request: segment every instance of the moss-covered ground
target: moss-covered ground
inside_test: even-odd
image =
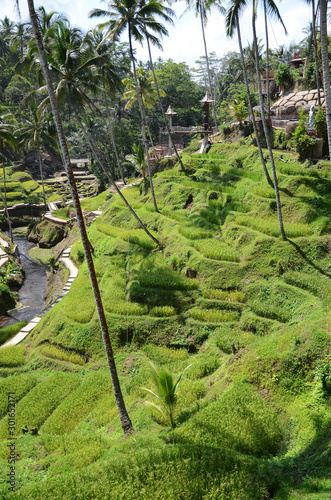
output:
[[[89,228],[96,268],[126,405],[136,433],[123,438],[110,380],[81,243],[76,241],[71,255],[81,270],[69,293],[42,320],[21,346],[0,350],[0,464],[2,468],[0,494],[2,499],[185,499],[246,500],[273,499],[328,499],[331,493],[330,397],[331,393],[330,310],[331,286],[331,176],[329,163],[300,164],[291,153],[275,153],[287,241],[280,239],[274,193],[264,178],[255,147],[215,144],[206,156],[194,154],[194,146],[183,156],[184,172],[165,160],[153,178],[160,213],[154,213],[148,182],[125,190],[125,195],[161,244],[160,250],[142,230],[116,195],[104,199],[102,215]],[[171,430],[164,416],[145,402],[153,400],[141,387],[154,388],[149,369],[150,360],[177,376],[190,364],[181,381],[175,416],[176,427]],[[16,492],[7,491],[8,446],[7,392],[16,393]],[[23,434],[24,426],[38,429],[38,435]]]

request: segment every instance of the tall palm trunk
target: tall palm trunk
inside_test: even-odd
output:
[[[314,48],[315,68],[316,84],[318,96],[318,106],[321,106],[320,83],[319,73],[318,54],[317,40],[316,33],[316,17],[315,6],[315,2],[316,1],[312,0],[312,28],[313,34]]]
[[[253,22],[252,20],[255,52],[256,66],[257,79],[262,122],[270,160],[272,170],[276,201],[278,219],[282,238],[286,240],[285,230],[283,224],[280,199],[277,176],[274,161],[272,149],[269,136],[268,129],[265,116],[264,107],[261,84],[260,76],[260,71],[258,57],[258,50],[256,30],[256,15],[255,13],[256,3],[257,2],[253,1]]]
[[[83,124],[77,111],[75,111],[76,117],[85,138],[89,145],[93,155],[101,167],[103,171],[121,198],[142,228],[151,239],[160,247],[160,242],[152,235],[144,224],[138,216],[117,186],[109,170],[105,168],[105,167],[101,159],[98,151],[86,130],[84,124]]]
[[[266,46],[266,73],[267,93],[267,102],[268,116],[270,116],[270,92],[269,71],[269,45],[268,26],[267,15],[266,0],[264,0],[264,16],[265,26]]]
[[[122,180],[124,185],[126,185],[126,182],[124,176],[122,165],[120,161],[118,152],[115,139],[113,128],[111,121],[111,118],[109,109],[107,96],[105,94],[105,106],[108,123],[109,128],[113,147],[115,153],[116,161],[120,174]]]
[[[47,210],[47,206],[45,193],[44,182],[42,166],[41,151],[40,145],[38,139],[37,144],[38,151],[39,163],[40,173],[42,185],[43,196],[45,211]]]
[[[328,53],[327,21],[327,0],[320,0],[320,8],[321,30],[321,46],[322,60],[323,78],[323,82],[325,101],[326,111],[327,131],[328,137],[329,149],[330,163],[331,161],[331,106],[330,83],[330,71]]]
[[[152,197],[155,211],[158,212],[158,209],[155,196],[150,166],[148,147],[147,143],[145,123],[143,109],[141,100],[140,96],[138,79],[136,70],[134,54],[133,53],[131,31],[131,27],[129,23],[129,40],[130,54],[133,67],[133,70],[135,81],[137,96],[141,119],[141,128],[142,136],[144,151],[146,158],[147,176],[148,174],[150,184]]]
[[[213,99],[213,93],[211,79],[210,71],[208,54],[206,40],[205,35],[204,22],[202,9],[200,6],[200,16],[202,32],[204,45],[206,61],[209,86],[211,96]],[[213,114],[215,126],[218,130],[217,118],[216,111],[215,99],[214,99],[212,104]]]
[[[166,117],[158,85],[155,73],[154,66],[152,58],[150,44],[148,36],[146,36],[150,63],[156,89],[160,106],[161,111],[167,131],[168,135],[170,138],[172,145],[173,148],[178,161],[180,164],[182,170],[184,170],[184,167],[181,159],[179,155],[174,141],[170,130],[169,123]]]
[[[6,192],[6,180],[5,165],[3,161],[2,165],[3,169],[3,179],[4,187],[3,194],[1,191],[1,198],[4,205],[4,208],[8,225],[10,238],[10,239],[13,244],[13,239],[12,226],[8,210]],[[3,153],[3,145],[1,140],[1,153]]]
[[[76,185],[72,169],[67,143],[57,105],[56,97],[54,91],[51,77],[38,24],[37,16],[34,7],[33,0],[28,0],[28,5],[31,23],[39,54],[41,64],[47,87],[51,106],[56,126],[64,164],[67,175],[77,219],[89,273],[91,283],[99,319],[102,336],[116,401],[123,430],[125,434],[132,432],[133,428],[132,424],[126,409],[118,377],[104,311],[93,262],[91,251],[91,246],[87,234]]]
[[[0,193],[1,199],[3,203],[6,217],[8,226],[11,243],[13,243],[13,239],[12,226],[8,210],[6,198],[3,193],[1,187],[0,188]],[[3,163],[4,180],[5,178],[5,168]],[[4,181],[4,185],[5,187],[5,183]]]
[[[253,127],[256,138],[257,145],[259,152],[261,163],[268,183],[271,185],[273,184],[266,166],[261,145],[260,139],[258,133],[252,102],[250,92],[247,75],[242,45],[240,28],[239,17],[237,12],[236,14],[236,21],[238,40],[240,52],[241,60],[243,71],[244,80],[246,88],[247,95],[250,112],[252,119]]]

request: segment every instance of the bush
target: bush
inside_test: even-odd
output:
[[[306,159],[311,153],[312,149],[316,143],[316,140],[311,136],[307,134],[306,124],[307,118],[305,111],[302,108],[299,113],[299,123],[294,132],[292,138],[292,144],[295,150],[295,151],[299,153],[299,158],[301,161]]]

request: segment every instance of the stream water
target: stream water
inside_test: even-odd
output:
[[[44,305],[43,295],[47,284],[46,268],[42,265],[35,261],[29,256],[28,251],[36,244],[29,242],[23,234],[16,234],[14,237],[14,241],[18,248],[20,261],[25,271],[25,277],[24,282],[18,293],[19,301],[16,308],[10,311],[4,316],[0,316],[0,327],[11,325],[18,321],[29,321],[41,311]]]

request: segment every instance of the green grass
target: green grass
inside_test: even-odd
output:
[[[21,345],[4,347],[0,350],[0,366],[9,367],[13,367],[23,365],[25,361],[24,356],[25,350],[25,346]]]
[[[4,344],[5,342],[11,338],[23,328],[27,323],[26,321],[22,321],[20,322],[16,322],[15,324],[4,327],[0,329],[0,345]]]
[[[172,316],[176,314],[176,311],[174,307],[170,306],[156,306],[151,309],[150,314],[151,316],[162,317],[167,317]]]
[[[191,317],[197,320],[206,322],[207,323],[217,323],[231,321],[238,319],[238,313],[234,311],[227,311],[216,309],[206,309],[194,308],[188,311]]]
[[[245,216],[237,217],[235,223],[241,225],[246,226],[265,234],[275,237],[280,237],[280,231],[278,221],[271,219],[263,219],[255,217]],[[308,224],[298,223],[284,223],[284,229],[287,237],[292,238],[313,235],[313,229]]]
[[[21,429],[26,423],[29,429],[35,427],[40,428],[43,423],[47,420],[56,408],[67,396],[71,392],[76,388],[79,383],[79,379],[77,375],[68,373],[55,373],[50,375],[43,381],[30,390],[19,402],[16,407],[16,427],[18,434],[21,434]],[[0,435],[3,439],[7,437],[8,429],[7,420],[3,419],[0,423]]]
[[[87,323],[90,321],[95,310],[95,303],[91,285],[87,277],[87,271],[79,273],[79,274],[72,284],[69,294],[63,299],[64,307],[64,312],[67,317],[70,318],[79,323]]]
[[[328,498],[330,491],[330,357],[330,264],[331,240],[327,224],[330,208],[328,198],[330,173],[328,164],[300,165],[292,153],[275,153],[277,169],[285,168],[279,178],[283,213],[289,240],[283,241],[279,235],[273,191],[265,184],[256,147],[217,142],[207,156],[184,154],[185,173],[166,162],[168,170],[154,173],[154,186],[161,213],[154,213],[148,184],[128,190],[128,199],[161,242],[161,249],[143,243],[145,237],[116,194],[84,202],[87,209],[103,204],[102,215],[88,230],[124,400],[136,433],[123,439],[86,267],[79,239],[72,250],[81,270],[68,295],[42,319],[20,348],[25,350],[24,365],[0,366],[0,459],[1,477],[5,477],[8,465],[6,402],[8,392],[15,391],[18,436],[17,491],[13,496],[0,481],[0,497],[25,499],[64,498],[164,499],[257,500],[296,498]],[[175,381],[189,364],[180,383],[175,414],[176,428],[172,432],[165,417],[146,403],[154,399],[140,388],[155,388],[148,368],[150,360],[171,373]],[[21,427],[38,427],[39,436],[22,435]]]
[[[123,228],[113,226],[97,221],[97,229],[101,232],[109,236],[118,237],[132,244],[132,243],[147,249],[152,249],[157,247],[156,243],[147,235],[143,229],[128,230]]]
[[[230,247],[224,243],[214,238],[209,239],[198,240],[194,241],[194,247],[206,257],[211,259],[222,260],[233,262],[239,262],[239,254],[235,249]]]
[[[68,351],[64,349],[48,343],[44,343],[39,347],[39,351],[46,356],[57,359],[66,361],[77,364],[82,365],[86,363],[86,358],[76,353]]]

